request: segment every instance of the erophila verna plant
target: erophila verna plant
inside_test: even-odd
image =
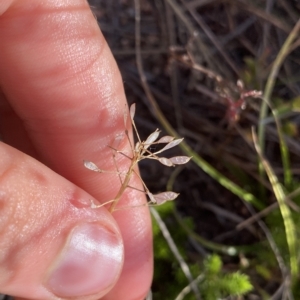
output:
[[[158,139],[160,132],[158,129],[151,133],[145,141],[141,141],[134,120],[136,105],[132,104],[130,108],[130,119],[138,140],[134,147],[129,137],[127,129],[125,132],[127,138],[130,144],[132,155],[131,157],[122,152],[110,146],[109,146],[113,151],[113,158],[116,169],[116,173],[119,177],[121,184],[117,194],[113,199],[99,205],[92,204],[92,208],[98,208],[111,203],[109,210],[110,212],[114,211],[116,206],[120,200],[126,188],[130,188],[137,189],[129,185],[133,173],[139,177],[145,190],[140,191],[146,193],[149,199],[147,205],[160,205],[168,201],[171,201],[177,198],[179,194],[171,191],[167,191],[157,194],[152,194],[140,176],[135,170],[137,165],[141,160],[148,159],[157,160],[162,164],[169,167],[185,164],[190,160],[190,157],[184,156],[177,156],[169,158],[157,156],[167,150],[176,146],[182,142],[183,138],[177,139],[171,136],[164,136]],[[120,172],[117,165],[115,158],[118,152],[120,154],[131,160],[131,164],[126,172]],[[84,166],[88,169],[100,173],[105,173],[106,171],[100,168],[92,162],[84,160]],[[157,151],[153,152],[150,149],[151,145],[166,144],[163,148]],[[125,127],[126,129],[127,114],[124,114],[124,119]]]

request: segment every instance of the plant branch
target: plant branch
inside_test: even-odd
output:
[[[176,258],[181,268],[188,280],[192,289],[194,292],[197,300],[201,299],[197,284],[196,283],[190,271],[189,267],[186,262],[185,262],[178,249],[172,238],[168,229],[158,213],[154,208],[150,207],[150,210],[152,215],[156,221],[164,237],[168,244],[170,249]],[[140,0],[134,0],[137,2]]]

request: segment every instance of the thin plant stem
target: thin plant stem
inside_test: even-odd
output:
[[[214,168],[200,156],[189,147],[188,144],[183,141],[180,146],[184,153],[191,157],[194,162],[205,172],[213,178],[223,186],[237,196],[245,201],[250,203],[260,210],[264,207],[259,200],[252,194],[246,191],[237,185],[222,174]],[[136,62],[142,86],[154,112],[154,114],[167,132],[176,138],[180,138],[175,130],[166,119],[159,107],[151,91],[146,78],[143,67],[141,53],[141,44],[140,21],[140,13],[138,10],[139,7],[138,0],[135,0],[136,8],[135,42],[136,52]]]
[[[187,278],[189,282],[197,300],[201,299],[197,284],[195,282],[188,265],[184,260],[179,251],[171,236],[169,231],[159,214],[154,208],[150,207],[150,210],[152,215],[156,221],[164,237],[168,244],[170,249],[176,258],[183,272]],[[135,0],[136,3],[140,0]]]
[[[134,157],[134,159],[131,164],[128,171],[127,172],[119,190],[111,205],[109,209],[110,212],[113,212],[116,206],[120,200],[126,188],[127,188],[133,172],[134,172],[134,168],[135,168],[138,161],[137,157]]]
[[[292,175],[290,161],[290,157],[288,148],[284,135],[282,131],[282,127],[280,119],[276,110],[273,108],[271,103],[266,100],[266,99],[262,98],[263,103],[265,103],[270,110],[273,116],[275,123],[279,140],[280,151],[284,174],[284,180],[285,188],[289,191],[292,187]],[[261,174],[260,172],[260,176],[262,179],[263,173],[263,169]]]
[[[284,180],[285,188],[289,190],[292,188],[292,175],[290,163],[290,159],[289,152],[286,141],[285,142],[284,136],[282,131],[282,127],[280,119],[278,117],[276,112],[269,103],[270,108],[272,113],[274,117],[275,122],[279,139],[280,150],[284,173]]]
[[[170,63],[171,89],[173,101],[175,109],[175,115],[178,129],[183,127],[182,117],[182,114],[180,108],[180,99],[178,87],[179,87],[178,76],[178,65],[173,58],[172,60],[171,58]],[[169,45],[176,45],[175,24],[174,20],[173,11],[169,5],[166,5],[166,20],[168,31],[168,39]]]
[[[264,153],[265,133],[265,126],[263,120],[267,116],[268,104],[272,102],[270,100],[275,84],[276,78],[285,58],[290,52],[290,48],[300,29],[300,20],[298,20],[292,31],[291,31],[283,45],[280,50],[273,64],[272,68],[268,77],[263,96],[264,100],[262,103],[260,111],[258,131],[258,140],[262,153]]]
[[[281,272],[283,280],[285,285],[289,285],[288,284],[290,278],[290,275],[286,266],[283,258],[277,245],[276,244],[270,231],[266,225],[262,220],[258,220],[257,222],[260,227],[265,234],[265,235],[274,254]],[[255,213],[254,208],[253,210],[252,206],[245,202],[245,205],[251,214],[254,215]],[[288,289],[290,290],[290,283]]]
[[[184,231],[192,238],[208,249],[212,251],[225,254],[231,256],[236,256],[241,252],[239,251],[243,251],[242,247],[224,245],[212,242],[202,237],[189,228],[186,224],[182,218],[175,209],[173,209],[173,213],[177,221]]]
[[[286,40],[280,50],[273,64],[272,68],[268,77],[263,96],[264,101],[262,103],[260,110],[259,120],[258,127],[258,142],[262,153],[264,153],[265,147],[265,125],[263,121],[266,117],[268,112],[268,104],[271,105],[271,97],[275,84],[276,78],[282,65],[284,60],[290,52],[291,47],[293,46],[293,42],[297,36],[298,32],[300,28],[300,18],[288,36]],[[290,181],[289,175],[290,175],[287,171],[289,167],[287,164],[287,148],[284,146],[281,132],[280,133],[280,129],[278,132],[280,140],[280,147],[282,155],[283,160],[283,164],[285,168],[286,182]],[[262,163],[258,163],[258,168],[261,179],[263,179],[265,172]],[[265,196],[265,189],[261,185],[261,197],[264,198]]]
[[[145,300],[152,300],[153,299],[152,294],[152,293],[151,289],[150,289],[147,296],[146,296]]]
[[[189,294],[192,290],[192,286],[191,283],[188,285],[183,289],[182,290],[177,296],[175,299],[176,300],[183,300],[185,296]],[[204,274],[202,274],[198,275],[194,280],[193,283],[198,284],[204,279]]]
[[[239,253],[238,247],[234,246],[229,246],[216,243],[210,241],[200,236],[193,231],[187,226],[186,225],[184,221],[178,213],[175,206],[173,206],[173,213],[175,217],[176,220],[181,228],[193,239],[203,246],[210,250],[232,256],[238,255]],[[183,167],[179,167],[174,170],[168,181],[166,190],[172,190],[174,182],[179,173],[183,170]]]
[[[196,11],[189,6],[186,1],[181,0],[181,1],[185,7],[189,12],[194,19],[216,48],[220,53],[224,59],[231,68],[235,73],[235,74],[239,76],[239,71],[235,65],[232,60],[224,50],[222,46],[219,42],[218,39],[210,29],[209,27],[202,18],[201,16],[196,13]]]
[[[291,30],[290,26],[282,19],[271,14],[266,13],[265,11],[261,9],[256,5],[255,5],[253,1],[243,1],[229,0],[225,0],[229,2],[230,2],[239,8],[243,10],[245,10],[249,12],[263,20],[268,22],[278,28],[287,33],[289,33]]]
[[[201,40],[199,31],[195,28],[193,24],[185,14],[179,5],[173,0],[165,0],[170,7],[171,7],[174,12],[174,13],[182,22],[186,27],[193,39],[195,39],[196,44],[198,49],[202,54],[203,56],[210,66],[214,66],[214,62],[208,54],[210,52],[207,48],[205,44]]]
[[[289,249],[290,263],[290,267],[292,278],[292,282],[295,282],[299,272],[298,265],[297,246],[298,246],[296,234],[296,230],[295,225],[293,221],[290,209],[285,201],[286,196],[284,191],[279,181],[272,168],[268,162],[264,157],[257,140],[257,137],[253,129],[252,134],[254,142],[254,145],[259,156],[262,164],[267,174],[273,189],[273,191],[278,202],[284,224],[287,243]]]

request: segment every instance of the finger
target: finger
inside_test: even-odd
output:
[[[104,209],[94,210],[90,208],[90,196],[77,187],[32,158],[0,142],[0,208],[1,212],[0,225],[0,247],[1,251],[0,274],[0,291],[10,295],[33,299],[62,299],[77,297],[81,299],[98,299],[110,290],[118,279],[123,264],[123,247],[121,235],[115,222],[109,213]]]
[[[36,158],[40,158],[39,157],[31,141],[28,136],[28,134],[23,125],[23,123],[19,117],[16,113],[12,108],[7,100],[6,100],[4,95],[0,93],[0,125],[1,139],[10,145],[31,156]]]
[[[103,202],[113,199],[121,185],[117,176],[106,174],[97,174],[83,169],[82,160],[87,159],[96,163],[104,169],[116,170],[111,151],[107,146],[113,144],[116,138],[120,139],[119,145],[122,151],[131,151],[124,133],[123,117],[125,104],[125,98],[120,75],[118,69],[91,13],[85,1],[41,1],[17,1],[0,17],[0,34],[1,38],[0,51],[0,81],[5,95],[13,109],[21,119],[41,160],[53,169],[81,187]],[[114,293],[121,293],[124,299],[141,299],[147,292],[152,278],[152,255],[151,226],[148,209],[143,208],[127,209],[113,214],[119,224],[124,240],[126,258],[123,271]],[[121,201],[126,206],[145,203],[145,198],[140,192],[127,190]],[[126,170],[131,162],[120,156],[117,160],[118,167],[122,170]],[[135,177],[130,183],[136,186],[141,185]]]

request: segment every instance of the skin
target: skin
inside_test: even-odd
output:
[[[151,224],[148,208],[142,207],[122,210],[111,213],[104,207],[93,209],[89,206],[91,198],[96,203],[103,203],[115,197],[120,187],[118,176],[111,174],[99,174],[83,168],[83,159],[94,162],[103,169],[115,171],[111,149],[106,145],[114,145],[118,136],[118,149],[129,152],[129,144],[124,135],[124,111],[126,102],[121,76],[111,53],[86,2],[82,0],[0,0],[0,131],[4,142],[0,144],[0,230],[0,265],[0,292],[13,295],[20,299],[69,299],[55,295],[49,287],[47,281],[70,233],[79,224],[92,223],[113,233],[117,242],[124,247],[119,263],[120,271],[111,281],[108,288],[92,292],[88,295],[80,295],[75,299],[138,300],[145,298],[150,286],[152,277],[152,241]],[[126,189],[120,201],[121,206],[135,206],[143,204],[146,200],[143,194],[134,190]],[[120,170],[126,170],[130,164],[127,158],[121,155],[116,159]],[[130,185],[140,186],[138,178],[134,177]]]

